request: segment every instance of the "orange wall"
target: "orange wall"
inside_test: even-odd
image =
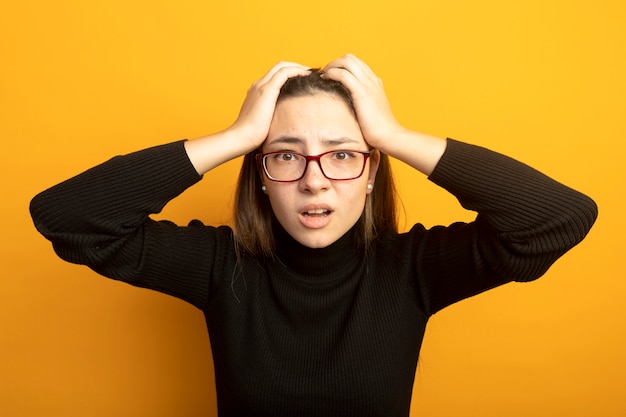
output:
[[[510,285],[458,304],[436,315],[430,323],[416,380],[412,415],[441,416],[624,416],[626,286],[624,243],[626,108],[626,7],[623,1],[530,0],[522,2],[442,0],[379,1],[255,2],[112,0],[104,2],[32,0],[4,4],[0,16],[0,124],[3,202],[2,277],[0,281],[0,414],[4,416],[128,416],[215,415],[214,390],[208,340],[200,312],[178,300],[101,278],[84,267],[66,264],[55,257],[48,242],[34,231],[27,210],[29,199],[39,191],[116,154],[225,128],[235,117],[248,86],[278,60],[295,60],[315,67],[349,51],[365,59],[383,79],[398,119],[412,128],[477,143],[510,154],[593,196],[600,205],[600,219],[586,241],[558,262],[543,280],[527,285]],[[239,165],[237,160],[219,168],[169,206],[163,215],[183,223],[194,217],[215,224],[229,221],[234,177]],[[396,165],[408,225],[419,220],[428,226],[471,217],[449,196],[404,166]]]

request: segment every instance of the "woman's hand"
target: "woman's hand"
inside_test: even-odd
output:
[[[255,149],[261,145],[267,136],[281,88],[289,78],[307,75],[311,69],[302,65],[291,62],[280,62],[270,69],[270,71],[252,85],[249,89],[237,119],[228,130],[234,132],[244,141],[248,141],[246,153]]]
[[[428,176],[437,164],[446,148],[446,141],[436,137],[416,132],[406,128],[399,123],[393,114],[381,80],[365,63],[353,55],[348,54],[329,63],[323,69],[323,77],[340,82],[350,91],[359,125],[365,140],[371,146],[410,165]]]
[[[404,130],[393,114],[383,86],[382,80],[362,61],[353,55],[348,54],[329,63],[323,69],[323,78],[332,79],[341,83],[350,91],[356,112],[358,122],[361,128],[364,138],[370,146],[380,149],[384,152],[386,144]]]
[[[185,142],[185,147],[189,158],[196,171],[201,175],[229,160],[247,154],[260,146],[267,137],[281,87],[289,78],[308,74],[309,68],[299,64],[288,62],[280,62],[270,69],[270,71],[252,85],[249,90],[235,122],[228,128],[220,132]]]

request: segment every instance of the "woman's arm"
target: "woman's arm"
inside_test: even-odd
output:
[[[404,127],[395,119],[384,90],[382,80],[362,61],[353,55],[349,54],[331,62],[323,69],[325,78],[332,79],[340,82],[348,88],[352,97],[358,121],[366,141],[371,146],[378,149],[384,153],[408,164],[426,175],[430,175],[446,149],[446,141],[441,138],[409,130]]]
[[[56,253],[65,261],[86,265],[100,274],[138,286],[152,288],[184,299],[197,306],[202,306],[208,293],[209,262],[216,246],[217,233],[209,233],[198,221],[187,227],[179,227],[171,222],[151,220],[150,214],[160,212],[169,201],[201,179],[187,158],[182,141],[151,148],[114,158],[44,191],[33,198],[30,208],[34,223],[39,232],[51,242]]]
[[[451,303],[512,280],[527,281],[541,276],[553,262],[583,239],[597,218],[597,207],[590,198],[552,179],[523,163],[484,148],[410,131],[399,124],[392,113],[381,81],[367,65],[352,55],[347,55],[328,64],[324,69],[326,77],[343,83],[351,92],[357,117],[366,141],[372,146],[428,175],[430,180],[454,194],[463,206],[478,213],[476,220],[468,224],[457,223],[448,227],[436,227],[424,234],[412,233],[420,242],[407,242],[395,251],[403,253],[403,258],[415,260],[421,291],[430,314]]]
[[[67,261],[86,265],[103,275],[174,295],[201,307],[206,299],[211,272],[217,270],[233,256],[232,252],[222,252],[232,247],[232,236],[230,230],[209,228],[196,221],[184,228],[167,221],[155,221],[150,218],[151,214],[160,212],[169,201],[200,180],[202,174],[222,163],[254,149],[265,139],[280,88],[287,78],[308,72],[305,68],[296,64],[280,63],[251,87],[237,120],[231,127],[221,132],[191,141],[184,141],[158,146],[111,159],[39,194],[31,202],[31,215],[38,230],[51,241],[57,254]]]
[[[262,78],[254,83],[249,89],[237,119],[232,126],[222,132],[188,141],[185,145],[188,155],[197,172],[201,175],[227,161],[250,152],[259,147],[267,136],[280,90],[288,78],[305,75],[309,72],[308,68],[299,64],[288,62],[281,62],[276,65]]]
[[[521,162],[484,148],[449,139],[445,153],[429,179],[453,194],[465,208],[479,213],[474,222],[468,223],[456,223],[446,227],[435,227],[422,234],[418,244],[409,244],[405,257],[414,256],[420,289],[426,310],[431,314],[452,303],[510,281],[530,281],[542,276],[557,259],[583,240],[593,225],[598,213],[596,204],[590,197],[562,184]]]

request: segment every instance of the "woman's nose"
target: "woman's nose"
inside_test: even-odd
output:
[[[310,161],[307,166],[305,170],[304,176],[300,179],[300,188],[304,191],[315,192],[326,189],[330,187],[330,180],[326,178],[322,171],[320,164],[318,159],[318,161]]]

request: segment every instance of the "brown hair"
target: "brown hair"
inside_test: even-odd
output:
[[[261,149],[258,149],[245,155],[239,177],[235,196],[234,217],[235,241],[238,255],[250,255],[256,257],[271,257],[276,247],[272,230],[273,214],[269,199],[262,190],[262,176],[255,158]],[[397,230],[396,193],[389,157],[379,152],[380,161],[376,177],[376,186],[366,199],[365,207],[358,223],[358,243],[362,249],[366,250],[371,242],[379,232],[388,229]],[[325,93],[342,97],[354,113],[354,108],[349,90],[339,82],[322,78],[320,70],[312,70],[309,75],[290,78],[281,89],[277,102],[287,98]]]

